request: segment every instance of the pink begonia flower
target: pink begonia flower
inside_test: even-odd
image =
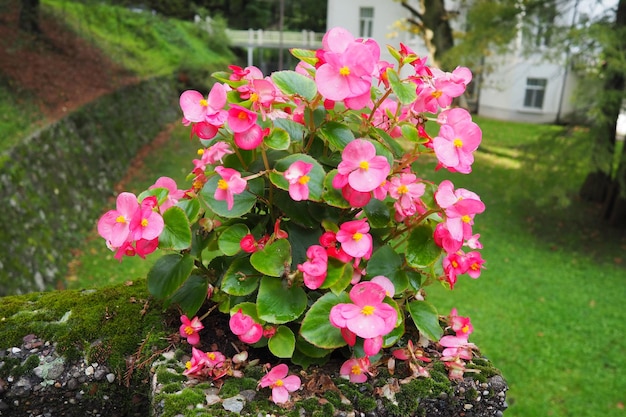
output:
[[[457,337],[464,337],[467,339],[473,331],[473,326],[469,317],[458,316],[456,308],[452,308],[450,315],[450,326],[453,331],[455,331]]]
[[[335,101],[341,101],[347,98],[358,97],[369,91],[371,86],[373,73],[378,59],[372,55],[372,50],[365,44],[355,41],[352,35],[343,28],[333,28],[325,35],[323,41],[324,51],[322,52],[323,64],[317,69],[315,80],[319,91],[325,98]]]
[[[379,187],[385,180],[390,171],[390,165],[385,157],[376,155],[376,149],[372,143],[363,139],[355,139],[349,143],[344,149],[342,153],[342,160],[338,166],[338,173],[342,175],[347,175],[349,185],[356,190],[362,192],[369,192]]]
[[[206,353],[199,349],[192,347],[192,355],[190,361],[187,361],[185,365],[185,371],[183,371],[183,374],[189,376],[202,376],[206,367],[208,364]]]
[[[110,248],[116,251],[114,258],[121,262],[124,255],[129,257],[137,255],[143,259],[149,254],[155,251],[158,247],[158,238],[156,238],[152,240],[141,239],[135,242],[129,241],[124,242],[119,248]]]
[[[461,239],[457,240],[452,237],[445,223],[440,223],[435,227],[434,236],[434,240],[437,245],[445,250],[448,254],[457,252],[463,245],[463,240]]]
[[[272,401],[277,404],[281,404],[287,402],[289,399],[289,393],[298,390],[301,385],[301,379],[296,375],[288,375],[289,370],[287,365],[283,364],[279,364],[273,368],[265,375],[260,380],[258,385],[264,388],[267,387],[272,387]]]
[[[350,262],[353,258],[344,251],[341,247],[337,245],[336,233],[331,231],[327,231],[320,236],[319,241],[321,246],[322,246],[326,249],[328,256],[339,260],[342,262],[346,263]]]
[[[391,178],[388,183],[387,189],[390,197],[396,200],[394,204],[395,211],[402,217],[410,217],[417,213],[419,207],[423,205],[420,199],[423,195],[425,191],[425,184],[419,182],[417,176],[411,173],[406,172]]]
[[[388,297],[392,298],[395,294],[395,289],[394,285],[389,278],[386,277],[381,275],[379,275],[374,277],[369,281],[380,285],[385,291],[385,295]]]
[[[444,167],[453,172],[458,172],[466,174],[471,172],[471,166],[474,161],[473,153],[476,151],[482,140],[482,132],[476,123],[469,121],[458,123],[454,126],[446,124],[442,125],[437,136],[433,140],[433,147],[436,156],[440,164]]]
[[[269,129],[262,129],[258,124],[253,124],[246,130],[233,133],[233,139],[236,146],[244,150],[251,150],[256,148],[261,145],[265,136],[269,133]]]
[[[192,126],[190,134],[191,138],[195,135],[202,140],[208,140],[212,139],[218,134],[219,128],[205,121],[201,122],[197,122]]]
[[[450,288],[453,289],[457,281],[457,276],[462,274],[467,271],[467,263],[465,257],[462,253],[455,253],[449,254],[443,259],[442,263],[446,279],[450,285]]]
[[[462,108],[458,107],[447,109],[439,113],[437,117],[437,123],[441,125],[451,125],[454,129],[457,125],[461,125],[468,122],[471,122],[472,120],[471,114],[466,110]]]
[[[477,251],[473,251],[466,254],[466,263],[467,269],[466,273],[472,278],[475,279],[479,277],[482,269],[484,269],[483,265],[485,261],[482,258],[481,254]]]
[[[226,358],[221,352],[217,351],[213,351],[211,352],[206,352],[207,364],[207,365],[211,367],[215,367],[219,366],[226,361]]]
[[[226,142],[219,141],[221,142],[217,142],[210,147],[205,150],[202,156],[203,161],[208,164],[214,164],[218,162],[223,163],[224,156],[235,153],[227,142]]]
[[[472,230],[473,220],[476,214],[482,213],[485,209],[485,205],[475,193],[461,188],[455,191],[452,183],[448,180],[443,180],[435,194],[435,200],[440,207],[444,209],[446,217],[445,221],[446,227],[452,239],[459,241],[466,239],[470,239],[473,235]]]
[[[340,371],[340,375],[345,378],[349,379],[353,383],[362,383],[367,381],[367,375],[370,374],[369,368],[370,364],[368,356],[363,358],[353,358],[348,360],[341,366]]]
[[[196,317],[191,320],[185,315],[181,315],[180,319],[182,323],[179,329],[180,336],[187,339],[188,343],[192,345],[197,345],[200,340],[199,334],[198,332],[204,328],[204,327],[200,320]]]
[[[470,249],[482,249],[483,247],[482,243],[479,241],[480,235],[481,234],[476,234],[467,239],[466,244]]]
[[[461,337],[448,335],[442,337],[438,343],[445,348],[442,353],[442,360],[449,360],[457,358],[468,360],[472,360],[472,349],[476,348],[475,344],[468,342],[467,336]]]
[[[261,325],[257,323],[249,316],[243,313],[240,308],[229,320],[229,326],[232,332],[244,343],[253,344],[259,341],[263,335],[263,329]]]
[[[353,303],[341,303],[333,306],[330,312],[329,319],[332,325],[340,329],[346,328],[360,337],[366,339],[373,338],[386,335],[395,328],[397,320],[397,311],[391,306],[381,301],[385,298],[385,290],[380,285],[366,281],[356,284],[350,291],[349,296]]]
[[[347,182],[348,177],[340,174],[336,174],[333,180],[332,184],[334,188],[341,189],[342,197],[348,202],[350,206],[357,208],[363,207],[368,204],[372,197],[372,192],[362,192],[354,190]],[[345,183],[341,186],[335,186],[340,183]],[[345,182],[343,181],[345,178]]]
[[[152,196],[153,197],[147,197],[142,201],[138,210],[136,210],[129,224],[130,234],[131,238],[136,241],[141,239],[150,240],[157,238],[160,235],[164,228],[164,221],[162,217],[158,212],[153,209],[156,207],[156,197]]]
[[[240,133],[246,131],[256,124],[257,119],[257,115],[256,113],[236,104],[231,104],[230,109],[228,112],[228,125],[234,133]]]
[[[304,285],[308,288],[314,290],[320,287],[323,283],[327,275],[328,261],[328,255],[324,247],[317,245],[312,245],[307,250],[306,255],[308,260],[302,264],[297,265],[299,271],[303,272]]]
[[[185,190],[178,190],[176,182],[172,178],[166,177],[161,177],[148,189],[163,188],[168,189],[168,194],[166,199],[159,207],[160,212],[163,213],[169,208],[176,205],[180,199],[182,199],[185,195]]]
[[[227,94],[226,89],[223,84],[215,83],[208,94],[205,120],[210,124],[217,127],[222,126],[228,117],[228,112],[224,110],[227,100]]]
[[[307,200],[309,196],[309,192],[308,183],[311,179],[307,174],[311,171],[313,164],[302,161],[296,161],[290,165],[290,166],[283,174],[284,178],[289,182],[289,196],[295,201]]]
[[[341,248],[349,255],[356,258],[362,258],[369,259],[373,249],[373,241],[371,236],[369,233],[370,227],[366,219],[360,219],[343,223],[336,235],[337,241],[341,243]]]
[[[179,103],[185,119],[188,122],[201,122],[206,121],[206,112],[208,103],[202,94],[194,90],[187,90],[182,93],[179,99]]]
[[[379,353],[380,349],[382,348],[383,342],[383,336],[378,336],[376,337],[364,339],[363,350],[364,348],[364,353],[368,356],[373,356]]]
[[[106,212],[99,220],[97,225],[98,233],[106,240],[108,245],[113,248],[120,248],[128,239],[130,230],[129,228],[130,222],[136,212],[139,208],[139,204],[135,195],[127,192],[123,192],[118,195],[116,202],[116,209]]]
[[[219,174],[222,178],[218,181],[216,190],[214,194],[214,199],[222,201],[226,201],[228,210],[231,210],[234,205],[234,195],[242,193],[245,189],[247,184],[246,180],[241,178],[241,174],[237,171],[231,168],[226,168],[222,166],[215,167],[215,172]]]

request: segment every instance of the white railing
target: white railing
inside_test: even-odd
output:
[[[303,30],[300,32],[285,32],[248,29],[249,30],[227,30],[226,32],[234,46],[276,48],[282,47],[291,48],[298,47],[302,48],[315,49],[321,48],[323,33],[316,33],[312,31]]]

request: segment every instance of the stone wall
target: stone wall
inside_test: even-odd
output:
[[[169,77],[151,79],[122,89],[87,105],[63,119],[33,134],[21,143],[0,156],[0,193],[3,202],[0,217],[0,295],[20,293],[50,289],[65,276],[67,262],[72,258],[71,250],[80,245],[86,231],[93,227],[113,188],[114,182],[123,176],[129,163],[140,147],[153,139],[166,123],[173,121],[178,114],[175,102],[177,94],[173,80]]]

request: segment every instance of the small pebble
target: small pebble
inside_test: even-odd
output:
[[[113,383],[115,380],[115,375],[112,373],[110,373],[106,375],[106,378],[109,383]]]
[[[85,375],[90,376],[94,374],[95,370],[94,370],[93,366],[88,366],[85,370]]]
[[[471,404],[465,404],[464,407],[465,410],[471,410],[473,407],[473,405]]]

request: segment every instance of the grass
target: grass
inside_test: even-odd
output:
[[[550,137],[558,127],[508,123],[477,118],[484,132],[484,151],[477,154],[473,174],[466,176],[440,171],[433,175],[430,163],[425,165],[423,175],[436,181],[449,178],[459,187],[465,187],[479,194],[487,206],[487,211],[476,218],[475,230],[481,234],[487,268],[477,281],[462,276],[453,292],[437,286],[428,287],[428,295],[443,315],[456,306],[461,315],[470,315],[476,329],[471,338],[502,371],[510,386],[508,417],[544,416],[617,417],[625,415],[626,391],[626,341],[622,335],[626,318],[623,304],[626,294],[626,237],[622,231],[606,229],[596,218],[595,208],[580,202],[561,208],[539,208],[526,198],[524,193],[507,192],[513,184],[525,183],[534,194],[542,194],[542,189],[523,169],[518,157],[524,147]],[[151,262],[141,264],[129,259],[118,265],[95,234],[76,266],[71,287],[97,286],[144,276]],[[146,159],[147,163],[139,181],[128,184],[128,189],[138,191],[169,170],[173,176],[182,174],[180,167],[189,165],[187,129],[176,129],[164,149],[155,149]]]

